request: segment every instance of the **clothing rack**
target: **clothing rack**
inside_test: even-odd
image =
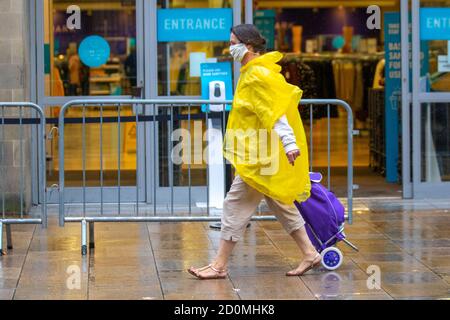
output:
[[[386,52],[379,52],[371,54],[365,53],[366,54],[356,53],[339,53],[325,52],[323,53],[285,53],[285,59],[297,59],[306,60],[304,59],[311,60],[347,60],[354,61],[375,60],[379,60],[383,58]]]
[[[308,68],[313,70],[315,75],[314,79],[316,83],[313,87],[318,94],[315,98],[337,98],[347,101],[353,108],[355,119],[355,126],[360,130],[366,130],[365,123],[368,116],[368,89],[372,88],[377,62],[384,58],[384,52],[370,54],[325,52],[323,53],[287,53],[281,63],[283,65],[297,64],[299,69]],[[310,88],[308,77],[297,76],[298,83],[292,83],[303,87],[307,86]],[[333,116],[337,116],[337,110],[333,110]],[[299,76],[303,71],[298,71]]]

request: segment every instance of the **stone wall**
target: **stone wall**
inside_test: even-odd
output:
[[[0,102],[7,102],[30,101],[29,76],[30,72],[29,55],[30,50],[29,46],[30,32],[29,24],[30,0],[0,0]],[[27,213],[31,203],[31,191],[30,130],[30,126],[23,126],[22,143],[19,125],[6,125],[3,130],[0,125],[0,183],[1,187],[0,196],[0,216],[3,208],[3,190],[5,194],[6,213],[16,213],[20,210],[21,152],[23,156],[23,174],[24,206]],[[15,117],[19,116],[19,110],[4,108],[6,117]],[[0,107],[0,118],[3,112]],[[24,149],[19,148],[21,143]]]

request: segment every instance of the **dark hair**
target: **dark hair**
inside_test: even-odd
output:
[[[266,50],[266,40],[255,26],[251,24],[243,24],[232,27],[231,31],[236,37],[239,41],[243,43],[252,47],[256,53],[264,53]]]

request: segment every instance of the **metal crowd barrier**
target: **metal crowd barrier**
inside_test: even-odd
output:
[[[218,112],[191,114],[191,108],[203,105],[231,104],[231,101],[183,100],[166,100],[162,99],[150,100],[133,99],[111,100],[76,100],[68,102],[61,108],[59,118],[59,220],[61,227],[66,223],[81,222],[81,247],[83,255],[87,254],[89,229],[89,247],[94,249],[94,223],[99,222],[219,222],[221,216],[211,215],[209,204],[209,191],[210,182],[206,173],[206,214],[192,214],[192,197],[191,164],[188,168],[188,207],[185,212],[179,215],[175,215],[174,204],[175,190],[172,158],[173,142],[168,140],[168,178],[170,189],[170,199],[169,214],[158,214],[156,189],[159,182],[154,178],[152,210],[141,213],[139,208],[147,206],[139,198],[138,182],[140,178],[138,174],[147,161],[140,159],[136,147],[136,196],[131,214],[121,211],[121,151],[120,144],[121,124],[128,122],[136,123],[136,142],[139,138],[139,123],[154,123],[151,130],[153,131],[152,152],[147,151],[145,157],[152,157],[151,161],[154,175],[156,173],[158,146],[157,131],[162,123],[170,134],[174,128],[174,121],[187,120],[190,131],[191,120],[207,120],[211,118],[221,119],[223,134],[226,127],[226,111]],[[71,215],[66,213],[65,160],[65,126],[69,123],[78,123],[82,125],[82,165],[83,169],[82,186],[82,214]],[[330,106],[341,106],[347,114],[348,156],[347,187],[347,220],[352,224],[353,176],[353,116],[351,108],[346,102],[339,100],[305,100],[301,100],[301,105],[310,107],[310,151],[311,161],[314,152],[313,137],[313,124],[314,116],[312,111],[314,107],[326,108],[327,115],[328,141],[328,165],[327,170],[328,186],[330,186],[331,165],[330,160]],[[104,213],[104,196],[103,153],[103,127],[104,123],[117,123],[118,137],[117,202],[117,214]],[[100,138],[100,206],[96,215],[87,214],[86,206],[88,197],[86,193],[88,189],[86,181],[86,139]],[[100,125],[99,137],[86,137],[86,126],[92,123],[96,123]],[[74,120],[66,117],[66,111],[71,108],[82,108],[82,119]],[[100,117],[85,117],[85,109],[95,107],[100,109]],[[130,106],[144,112],[136,112],[131,116],[121,116],[122,108]],[[252,221],[259,221],[277,220],[274,215],[254,215]],[[104,111],[106,107],[117,109],[117,117],[104,117]],[[188,109],[186,115],[176,111],[183,107]]]
[[[1,183],[1,211],[2,213],[0,221],[0,255],[5,254],[3,240],[3,226],[5,226],[7,243],[7,249],[13,249],[11,225],[18,224],[41,224],[44,228],[47,227],[47,215],[45,191],[46,178],[45,161],[45,147],[44,143],[45,131],[45,116],[43,111],[37,104],[23,102],[15,103],[0,102],[0,175],[3,180]],[[18,151],[19,181],[19,199],[20,203],[18,207],[21,212],[17,213],[6,212],[16,210],[11,208],[7,209],[7,201],[6,197],[8,190],[6,178],[6,172],[7,168],[6,161],[6,156],[10,156],[12,161],[11,165],[16,166],[15,162],[17,155],[14,151],[17,140],[11,140],[11,130],[7,131],[7,127],[12,125],[18,125],[19,137],[18,141],[19,147]],[[34,161],[38,169],[38,185],[40,196],[42,200],[40,214],[34,217],[26,217],[25,196],[25,169],[27,160]],[[24,126],[36,126],[38,131],[37,146],[37,154],[35,159],[27,159],[24,153],[25,149],[24,139],[32,136],[25,137]],[[8,141],[12,141],[12,153],[7,153],[5,146]],[[35,111],[37,115],[36,118],[31,111]]]

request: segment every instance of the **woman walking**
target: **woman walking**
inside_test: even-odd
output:
[[[265,40],[255,26],[247,24],[234,26],[231,32],[230,41],[230,52],[235,60],[241,62],[241,73],[228,122],[224,146],[224,157],[235,167],[237,174],[224,201],[220,245],[217,255],[210,265],[200,268],[191,267],[187,272],[200,279],[219,279],[226,278],[228,261],[234,247],[243,234],[260,201],[264,198],[266,202],[286,231],[294,239],[303,255],[303,260],[296,269],[288,272],[286,276],[300,276],[320,263],[321,257],[311,243],[307,235],[304,221],[293,203],[295,201],[305,201],[309,196],[311,186],[309,181],[308,154],[305,133],[298,110],[298,104],[303,93],[298,87],[288,84],[280,73],[281,67],[276,63],[282,59],[282,54],[278,52],[265,53]],[[264,143],[248,143],[252,138],[264,136],[260,132],[268,132]]]

